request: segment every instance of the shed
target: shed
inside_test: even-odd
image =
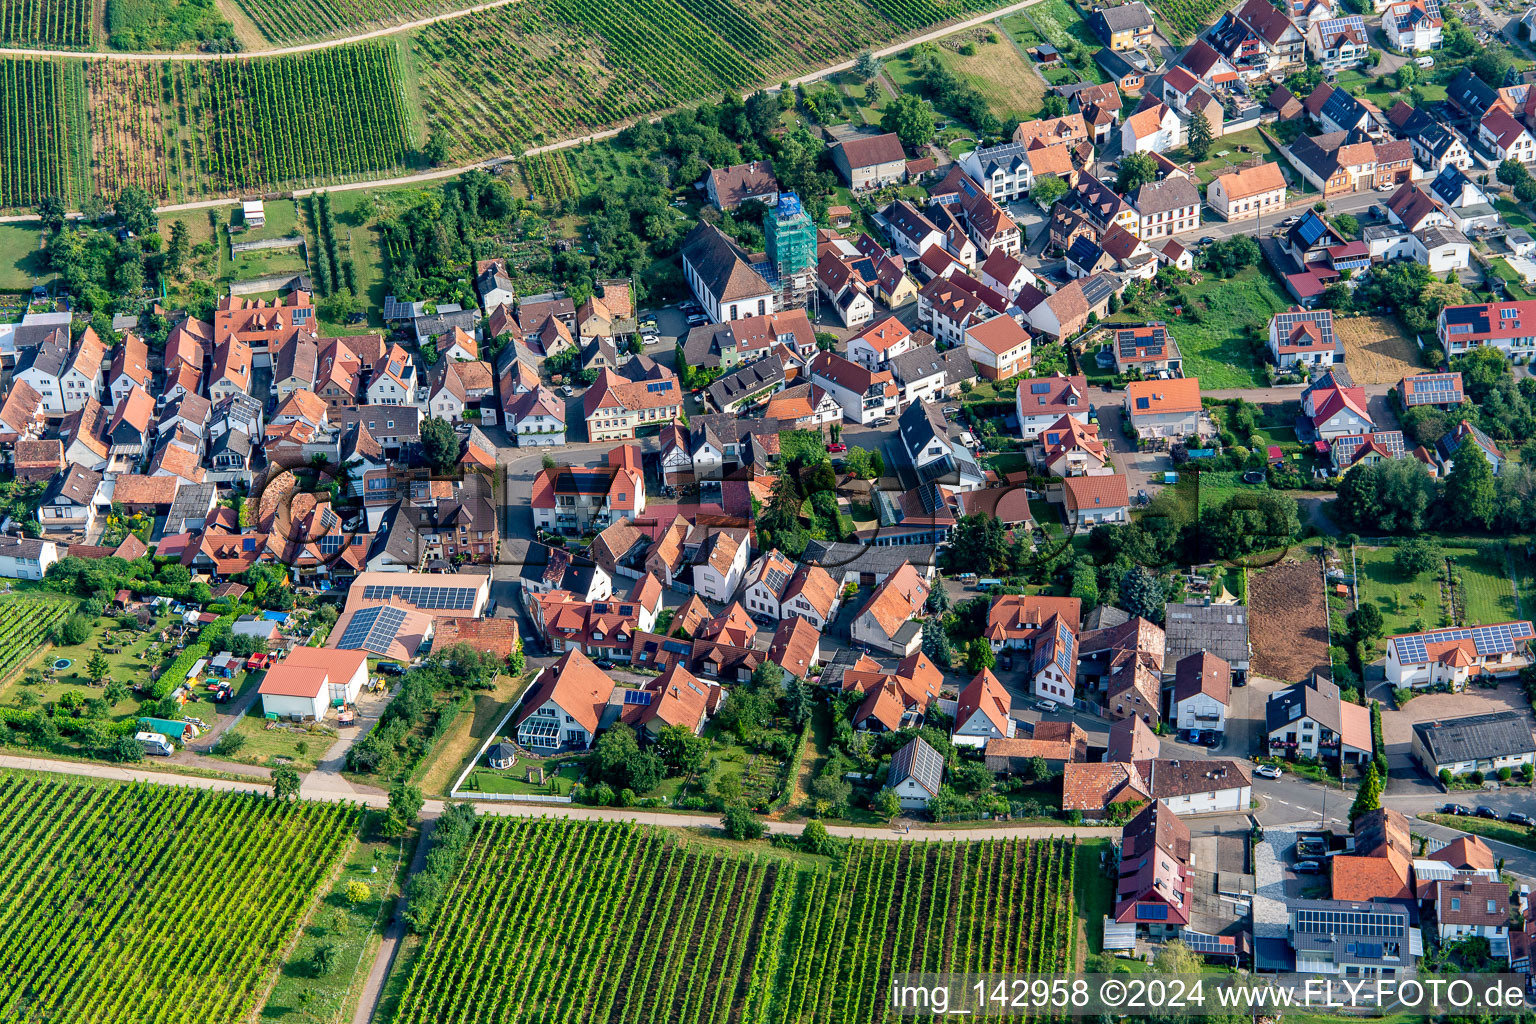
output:
[[[508,743],[502,742],[494,745],[488,753],[488,766],[494,769],[506,769],[512,767],[516,762],[516,748]]]
[[[264,203],[260,200],[244,201],[242,205],[243,220],[247,228],[257,228],[264,227],[265,223]]]

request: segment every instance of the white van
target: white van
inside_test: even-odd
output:
[[[146,754],[161,756],[171,756],[174,752],[174,747],[168,737],[160,733],[149,731],[135,733],[135,739],[144,750]]]

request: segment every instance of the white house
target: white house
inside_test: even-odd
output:
[[[36,538],[9,536],[0,536],[0,577],[16,579],[41,580],[49,567],[58,560],[57,547],[53,541]]]
[[[556,663],[543,669],[535,681],[532,693],[512,719],[510,727],[522,747],[542,753],[552,753],[564,750],[585,750],[593,743],[614,686],[613,681],[582,652],[573,648],[565,653]]]
[[[1431,272],[1439,276],[1451,271],[1467,268],[1470,264],[1471,242],[1460,230],[1445,227],[1433,226],[1411,235],[1410,242],[1413,258],[1418,262],[1427,266]]]
[[[1443,35],[1443,20],[1439,12],[1439,5],[1430,0],[1403,0],[1389,5],[1383,13],[1382,24],[1388,42],[1397,50],[1415,52],[1438,50],[1441,46]]]
[[[1444,944],[1475,937],[1491,940],[1503,939],[1507,950],[1511,912],[1510,887],[1502,881],[1477,878],[1460,878],[1449,880],[1437,880],[1434,885],[1435,914],[1439,939]]]
[[[1308,758],[1358,763],[1372,758],[1373,744],[1369,712],[1365,707],[1342,700],[1338,687],[1328,680],[1315,676],[1269,695],[1265,705],[1265,725],[1271,754],[1289,759]]]
[[[1156,759],[1151,762],[1147,772],[1147,781],[1153,798],[1178,815],[1245,812],[1250,809],[1252,800],[1251,777],[1239,761],[1224,759],[1205,760],[1199,759]]]
[[[958,746],[984,747],[991,739],[1014,738],[1017,724],[1010,716],[1011,699],[1007,690],[990,670],[982,669],[960,693],[952,731],[952,741]]]
[[[1467,628],[1447,628],[1390,637],[1387,644],[1386,677],[1393,687],[1425,688],[1442,685],[1459,692],[1474,678],[1482,676],[1502,676],[1517,672],[1528,662],[1527,647],[1534,634],[1530,621],[1513,621]]]
[[[18,382],[27,382],[41,398],[41,408],[46,413],[62,413],[67,411],[64,400],[64,392],[60,379],[68,362],[68,331],[62,329],[50,335],[37,345],[22,352],[18,357],[12,377],[12,387]]]
[[[1231,669],[1224,660],[1207,651],[1185,656],[1175,667],[1172,707],[1177,728],[1184,731],[1213,731],[1223,734],[1231,691]]]
[[[902,354],[914,348],[916,343],[912,331],[892,315],[849,340],[846,348],[847,358],[872,370],[884,368],[891,358]]]
[[[1485,114],[1478,126],[1478,140],[1500,160],[1515,159],[1528,164],[1536,160],[1536,141],[1525,127],[1501,106],[1495,106]]]
[[[69,466],[66,472],[55,474],[39,502],[37,516],[43,531],[77,531],[83,534],[89,532],[95,520],[102,481],[102,474],[77,464]]]
[[[553,391],[541,385],[516,397],[507,408],[507,428],[519,447],[557,446],[566,444],[566,405]]]
[[[742,249],[711,223],[701,222],[684,240],[680,251],[685,279],[711,322],[717,323],[771,314],[777,310],[777,294],[751,265]]]
[[[1086,377],[1080,375],[1071,377],[1060,376],[1021,380],[1016,392],[1016,411],[1020,424],[1022,437],[1026,440],[1034,439],[1043,430],[1057,422],[1064,415],[1069,415],[1083,424],[1087,423],[1090,410]]]
[[[826,390],[843,410],[843,417],[852,422],[866,424],[894,414],[899,404],[900,391],[890,370],[871,370],[834,353],[822,352],[817,355],[810,365],[813,382]]]
[[[92,328],[86,328],[59,379],[65,410],[72,412],[82,408],[87,400],[100,400],[102,396],[102,373],[105,361],[106,349]]]
[[[1127,154],[1151,152],[1161,154],[1178,147],[1181,137],[1181,123],[1176,112],[1165,103],[1156,103],[1128,117],[1121,127],[1122,152]]]
[[[299,647],[267,670],[259,689],[263,712],[286,718],[297,716],[301,719],[321,720],[335,702],[354,703],[368,675],[366,651]]]
[[[853,643],[867,645],[904,658],[920,647],[921,625],[915,618],[921,613],[930,588],[910,562],[904,562],[879,585],[851,624],[850,636]]]
[[[944,759],[933,747],[920,737],[914,737],[911,742],[897,751],[892,757],[887,779],[887,786],[896,792],[903,810],[920,810],[926,808],[930,800],[938,795],[943,779]]]
[[[1427,774],[1437,775],[1443,770],[1456,777],[1479,771],[1486,776],[1496,775],[1500,769],[1509,768],[1513,773],[1536,760],[1536,746],[1524,716],[1511,710],[1458,718],[1428,721],[1415,724],[1411,752]]]
[[[366,405],[408,406],[416,404],[416,370],[413,362],[400,345],[392,345],[383,358],[374,368],[373,375],[365,390]]]
[[[694,591],[706,599],[719,602],[730,601],[747,571],[749,543],[744,530],[721,529],[709,537],[700,547],[700,556],[694,567]]]
[[[1032,337],[1011,316],[998,316],[966,328],[963,334],[966,352],[981,375],[991,380],[1004,380],[1027,370],[1032,362]]]
[[[1037,696],[1070,707],[1074,705],[1077,662],[1077,634],[1072,625],[1056,613],[1043,626],[1035,643],[1030,669],[1033,693]]]

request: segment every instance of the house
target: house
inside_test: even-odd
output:
[[[1502,767],[1519,773],[1522,765],[1536,763],[1536,746],[1525,716],[1512,710],[1492,713],[1416,723],[1411,748],[1412,754],[1426,772],[1433,776],[1447,770],[1453,776],[1467,775],[1475,771],[1494,777]]]
[[[1040,449],[1036,457],[1050,475],[1060,477],[1110,474],[1114,472],[1106,446],[1100,438],[1098,424],[1086,424],[1070,416],[1064,415],[1054,424],[1042,431],[1038,438]]]
[[[1388,119],[1403,138],[1409,141],[1415,160],[1431,172],[1436,173],[1449,165],[1464,171],[1472,169],[1474,161],[1465,139],[1456,131],[1426,112],[1399,100],[1388,113]]]
[[[1265,724],[1271,754],[1288,758],[1341,759],[1345,763],[1358,763],[1372,758],[1373,747],[1369,712],[1363,706],[1342,701],[1338,686],[1316,675],[1271,694],[1265,704]]]
[[[1412,145],[1405,140],[1379,144],[1363,139],[1354,131],[1339,130],[1315,136],[1302,136],[1281,151],[1308,183],[1323,192],[1325,199],[1352,192],[1370,190],[1386,184],[1406,184],[1411,176]],[[1383,154],[1387,157],[1388,168],[1384,171],[1381,166]],[[1339,236],[1337,243],[1347,241]]]
[[[1392,194],[1385,205],[1392,223],[1401,225],[1410,232],[1416,232],[1433,225],[1449,225],[1450,218],[1427,192],[1412,184],[1405,184]]]
[[[1536,140],[1520,121],[1516,120],[1502,105],[1488,109],[1479,122],[1477,139],[1480,145],[1487,150],[1499,161],[1513,159],[1528,164],[1536,160]]]
[[[683,394],[681,383],[676,376],[662,368],[661,374],[654,379],[636,382],[629,381],[611,370],[601,370],[597,380],[583,395],[582,405],[590,441],[635,438],[639,428],[674,422],[682,408]]]
[[[1461,372],[1457,371],[1444,372],[1429,372],[1404,377],[1396,388],[1400,403],[1407,409],[1425,406],[1446,410],[1456,407],[1466,400]]]
[[[1025,287],[1035,285],[1038,279],[1017,257],[1002,251],[993,251],[979,269],[981,284],[1005,296],[1011,301],[1017,300]]]
[[[887,786],[897,793],[902,810],[925,810],[930,800],[938,795],[943,780],[944,758],[921,737],[915,737],[892,756],[887,778]]]
[[[1277,314],[1270,321],[1268,336],[1268,352],[1278,368],[1287,371],[1301,364],[1309,367],[1342,365],[1344,361],[1344,345],[1333,330],[1333,312],[1328,309],[1307,310],[1294,306],[1285,312]]]
[[[282,660],[269,667],[258,689],[264,713],[299,720],[322,721],[328,708],[337,702],[354,704],[368,676],[367,651],[328,649],[303,646],[295,648]]]
[[[1316,64],[1329,73],[1355,67],[1364,61],[1371,47],[1364,19],[1361,15],[1352,14],[1341,17],[1327,18],[1312,23],[1306,32],[1306,44]]]
[[[1356,387],[1340,387],[1333,383],[1327,383],[1320,387],[1315,385],[1303,392],[1302,413],[1319,439],[1328,440],[1347,434],[1370,433],[1374,431],[1374,422],[1367,410],[1367,399],[1364,389]],[[1333,379],[1330,372],[1322,379],[1329,382]]]
[[[1384,460],[1404,457],[1407,453],[1402,433],[1398,431],[1376,431],[1364,434],[1346,434],[1333,438],[1329,446],[1334,472],[1341,475],[1355,465],[1370,465]]]
[[[739,367],[710,385],[704,390],[710,404],[719,412],[737,414],[761,402],[784,388],[786,376],[785,362],[777,355],[770,355]]]
[[[864,425],[894,414],[899,403],[900,393],[890,370],[871,370],[834,353],[822,352],[817,355],[809,367],[813,382],[826,390],[842,409],[844,419]]]
[[[644,512],[646,501],[640,451],[635,445],[621,445],[608,452],[603,465],[591,468],[560,466],[541,470],[533,481],[530,498],[535,526],[545,530],[578,533],[603,528],[620,519],[633,519]]]
[[[1123,153],[1164,153],[1179,146],[1183,128],[1181,121],[1173,108],[1163,103],[1155,103],[1129,116],[1121,126],[1121,144]]]
[[[22,536],[2,535],[0,539],[0,577],[13,579],[42,580],[48,569],[59,557],[56,544],[50,540]]]
[[[1294,959],[1295,971],[1313,974],[1391,978],[1414,972],[1414,947],[1419,944],[1418,929],[1411,924],[1410,908],[1405,903],[1389,901],[1351,901],[1289,898],[1283,902],[1287,910],[1287,937]]]
[[[60,414],[67,412],[61,378],[69,362],[69,335],[67,329],[61,328],[55,330],[35,346],[24,350],[17,358],[11,379],[13,388],[17,383],[25,383],[40,397],[42,412],[50,414]]]
[[[14,380],[0,407],[0,440],[14,441],[34,438],[42,432],[44,421],[44,407],[40,394],[27,382]],[[89,448],[101,447],[100,465],[105,466],[107,453],[93,422],[80,419],[75,421],[78,428],[72,432],[66,431],[64,435],[72,441],[65,455],[71,461],[94,466],[95,458],[78,458],[73,454],[77,437]],[[82,414],[93,406],[97,418],[104,421],[105,413],[97,403],[88,403]],[[78,414],[73,414],[64,421],[68,423]]]
[[[789,679],[808,679],[814,667],[820,664],[822,659],[820,631],[806,619],[798,616],[783,618],[779,623],[769,646],[768,661],[779,666]]]
[[[840,591],[831,575],[819,565],[807,564],[796,568],[780,600],[780,617],[790,617],[809,623],[819,630],[826,630],[841,603]]]
[[[1224,733],[1232,686],[1231,667],[1224,661],[1209,651],[1186,656],[1175,664],[1172,700],[1172,717],[1178,729],[1188,732],[1209,730]]]
[[[33,440],[24,439],[14,441],[12,463],[15,479],[23,483],[48,481],[66,467],[63,442],[59,439]]]
[[[1197,40],[1186,50],[1180,65],[1210,89],[1226,92],[1235,88],[1240,80],[1240,76],[1235,66],[1204,39]]]
[[[1205,760],[1159,759],[1138,766],[1146,779],[1151,797],[1177,814],[1228,813],[1248,811],[1252,805],[1251,778],[1240,761],[1224,759]]]
[[[101,505],[102,474],[78,465],[72,465],[67,470],[54,476],[40,498],[36,515],[43,532],[59,531],[89,533]]]
[[[883,187],[901,182],[906,177],[906,156],[898,136],[892,133],[874,135],[860,135],[845,139],[831,148],[832,163],[854,191],[859,191]]]
[[[1089,26],[1105,45],[1115,50],[1135,50],[1141,48],[1151,41],[1154,31],[1153,18],[1142,2],[1131,2],[1117,6],[1101,8],[1092,12],[1088,19]]]
[[[1097,524],[1126,522],[1129,518],[1128,484],[1125,475],[1116,474],[1067,477],[1064,482],[1065,508],[1069,524],[1075,529],[1088,529]]]
[[[1159,748],[1159,742],[1150,725],[1137,715],[1111,722],[1108,744],[1105,755],[1106,762],[1137,763],[1155,758]]]
[[[1268,96],[1266,101],[1267,105],[1277,113],[1279,121],[1287,121],[1304,113],[1304,107],[1301,101],[1282,85],[1278,85]]]
[[[736,210],[744,202],[758,202],[767,207],[776,206],[781,188],[767,161],[754,161],[722,168],[711,168],[705,177],[705,188],[711,202],[722,211]]]
[[[1443,22],[1438,4],[1431,0],[1401,0],[1401,2],[1390,3],[1382,13],[1382,27],[1389,43],[1395,50],[1411,52],[1423,52],[1440,49],[1443,36]]]
[[[1031,653],[1051,622],[1058,617],[1074,631],[1081,626],[1081,601],[1077,598],[1042,595],[1001,595],[993,598],[989,608],[987,628],[984,634],[995,653],[1007,648]]]
[[[1284,72],[1288,68],[1302,65],[1305,60],[1305,38],[1286,14],[1264,0],[1248,0],[1241,7],[1223,16],[1207,35],[1213,47],[1250,73]]]
[[[1026,440],[1036,439],[1042,430],[1057,422],[1064,414],[1086,424],[1091,410],[1088,400],[1086,377],[1079,375],[1071,377],[1056,375],[1050,377],[1022,380],[1016,391],[1016,410],[1022,437]]]
[[[898,356],[914,348],[916,343],[912,332],[895,317],[891,316],[848,340],[846,350],[848,358],[872,370],[885,367],[893,356]]]
[[[1444,944],[1471,938],[1482,938],[1508,949],[1510,923],[1516,911],[1511,902],[1510,886],[1501,880],[1458,879],[1436,881],[1433,897],[1438,938]]]
[[[763,414],[765,419],[776,420],[782,424],[795,429],[807,429],[842,420],[843,410],[831,393],[813,382],[808,382],[782,390],[770,396],[764,408]]]
[[[1159,380],[1130,381],[1126,387],[1124,408],[1127,421],[1138,437],[1178,439],[1200,435],[1206,423],[1203,417],[1198,377],[1184,377]]]
[[[933,402],[952,397],[959,393],[962,383],[975,381],[978,375],[975,365],[964,348],[950,349],[940,352],[935,344],[929,342],[893,358],[889,365],[894,379],[900,386],[900,399],[903,404],[925,401]],[[767,415],[787,419],[785,415],[770,409]],[[841,409],[828,397],[835,409]]]
[[[1438,319],[1436,334],[1439,342],[1448,357],[1464,354],[1475,346],[1494,346],[1509,355],[1529,356],[1536,353],[1536,301],[1509,301],[1444,307]]]
[[[746,317],[723,323],[706,325],[692,329],[679,343],[683,362],[693,367],[731,369],[743,363],[755,361],[771,354],[782,347],[798,358],[806,358],[816,352],[815,330],[804,310],[790,310],[779,313]]]
[[[1470,266],[1472,245],[1468,237],[1457,228],[1442,226],[1430,226],[1410,236],[1410,244],[1415,261],[1428,267],[1430,271],[1438,277]]]
[[[1529,662],[1528,646],[1536,632],[1529,621],[1514,621],[1488,625],[1441,629],[1390,637],[1387,643],[1386,672],[1388,680],[1396,687],[1424,688],[1443,685],[1456,692],[1461,691],[1473,677],[1511,675]]]
[[[1059,613],[1047,620],[1037,634],[1029,667],[1032,693],[1038,697],[1071,707],[1075,703],[1075,696],[1078,634],[1075,626]]]
[[[1354,846],[1352,853],[1336,853],[1327,859],[1332,895],[1335,900],[1412,900],[1414,896],[1411,880],[1413,849],[1409,822],[1401,812],[1387,808],[1377,808],[1353,818]]]
[[[1133,761],[1118,761],[1071,763],[1065,765],[1062,778],[1062,809],[1067,812],[1079,811],[1091,818],[1099,818],[1115,804],[1143,805],[1151,801],[1149,785]]]
[[[694,566],[694,591],[706,599],[721,602],[728,601],[737,590],[747,569],[749,546],[745,530],[718,529],[700,546],[698,559]]]
[[[1174,666],[1191,654],[1208,651],[1223,659],[1230,667],[1235,681],[1240,685],[1249,668],[1250,652],[1248,629],[1248,609],[1245,605],[1168,602],[1165,607],[1164,623],[1165,637],[1165,665]]]
[[[88,326],[82,334],[58,379],[65,411],[74,411],[82,407],[86,399],[99,400],[102,396],[102,372],[106,354],[105,347],[93,329]]]
[[[1123,828],[1115,890],[1114,919],[1118,924],[1134,926],[1136,934],[1156,938],[1176,938],[1189,923],[1193,908],[1193,873],[1189,864],[1191,839],[1188,827],[1162,803],[1153,802]]]
[[[1109,82],[1128,95],[1139,95],[1146,85],[1148,73],[1152,70],[1150,62],[1143,52],[1134,52],[1127,55],[1109,48],[1104,48],[1092,52],[1093,59]]]
[[[1495,476],[1499,475],[1503,466],[1504,458],[1496,443],[1483,431],[1467,420],[1461,420],[1436,444],[1436,454],[1442,473],[1449,474],[1454,465],[1454,461],[1462,443],[1469,437],[1482,453]]]
[[[1111,340],[1107,346],[1117,374],[1136,372],[1147,378],[1163,375],[1177,376],[1182,373],[1182,359],[1176,343],[1163,322],[1150,322],[1143,324],[1116,325],[1111,332]]]
[[[1286,197],[1286,181],[1278,163],[1264,162],[1233,172],[1218,175],[1207,188],[1206,201],[1219,216],[1230,222],[1259,218],[1284,209]]]
[[[552,391],[541,384],[537,388],[516,396],[506,408],[506,426],[518,446],[556,446],[565,444],[566,418],[566,406],[564,401]]]
[[[989,770],[1000,774],[1023,775],[1032,770],[1032,762],[1037,758],[1045,762],[1048,768],[1060,772],[1068,764],[1086,762],[1088,745],[1086,735],[1076,723],[1041,721],[1032,726],[1028,723],[1018,723],[1018,734],[1012,738],[994,738],[986,741],[985,762]]]
[[[568,750],[584,750],[591,746],[614,688],[614,682],[579,650],[569,650],[556,663],[543,669],[510,724],[520,746],[544,754]]]
[[[400,345],[392,344],[374,366],[371,376],[363,390],[364,404],[378,406],[415,406],[417,376],[415,364]]]
[[[966,332],[972,326],[1007,312],[1010,303],[1004,296],[991,290],[964,272],[958,271],[946,277],[934,277],[919,291],[918,321],[928,326],[936,340],[948,346],[961,346]]]
[[[959,694],[951,738],[957,746],[985,747],[994,739],[1010,739],[1015,736],[1017,724],[1010,716],[1011,698],[1002,684],[990,670],[983,668]]]
[[[917,650],[921,637],[921,624],[914,619],[922,612],[930,587],[911,564],[905,561],[877,587],[851,624],[850,636],[853,643],[864,644],[904,657]]]
[[[777,294],[752,266],[745,252],[714,225],[701,221],[684,240],[680,252],[685,279],[710,320],[716,323],[772,313],[777,309]]]
[[[1028,369],[1032,361],[1032,341],[1030,336],[1012,317],[998,316],[968,327],[964,332],[965,350],[980,375],[990,380],[1003,380],[1017,375]]]
[[[1103,318],[1108,315],[1108,308],[1111,298],[1121,290],[1120,284],[1110,275],[1103,273],[1077,279],[1053,293],[1025,313],[1030,328],[1054,340],[1067,340],[1085,328],[1090,314]]]

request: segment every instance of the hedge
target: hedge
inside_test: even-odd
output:
[[[178,686],[185,681],[193,665],[200,659],[208,656],[209,648],[208,644],[198,643],[188,647],[172,662],[160,674],[151,685],[150,693],[153,699],[163,699],[171,695]]]

